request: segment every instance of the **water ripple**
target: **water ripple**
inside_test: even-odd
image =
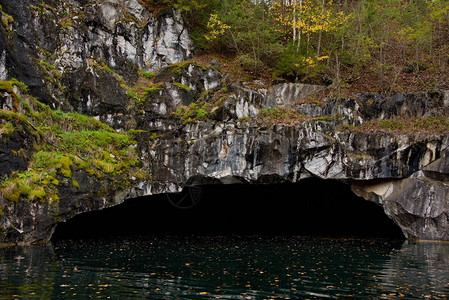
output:
[[[446,299],[449,294],[449,244],[416,244],[377,240],[340,240],[293,237],[209,237],[143,237],[131,239],[113,239],[78,241],[62,241],[50,246],[36,246],[0,249],[0,298],[11,299],[15,297],[56,299],[89,298],[201,299],[256,299],[341,298],[356,297],[360,299],[426,299]]]

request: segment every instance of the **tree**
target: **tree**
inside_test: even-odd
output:
[[[216,10],[216,13],[211,15],[209,24],[210,30],[204,37],[210,41],[209,47],[218,50],[236,53],[236,58],[245,69],[257,73],[274,65],[281,51],[281,46],[277,41],[279,36],[268,21],[268,7],[265,2],[259,0],[256,4],[248,0],[228,0],[222,2],[222,6]]]
[[[444,74],[449,63],[447,56],[449,52],[449,0],[202,0],[139,0],[168,3],[181,10],[195,40],[197,49],[232,54],[243,67],[255,73],[269,69],[282,76],[286,76],[297,80],[310,80],[325,75],[334,82],[351,82],[361,75],[369,73],[381,79],[383,86],[393,85],[397,78],[412,64],[417,67],[410,71],[418,77],[418,71],[431,68],[439,68],[439,73]]]

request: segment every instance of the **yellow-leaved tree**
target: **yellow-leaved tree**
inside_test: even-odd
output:
[[[298,52],[301,45],[302,37],[306,35],[308,44],[312,37],[316,37],[316,57],[318,60],[321,56],[322,33],[331,31],[342,25],[348,18],[342,11],[335,10],[337,6],[333,4],[333,0],[274,0],[271,8],[272,16],[278,31],[283,35],[286,40],[292,40],[296,43]]]
[[[226,30],[230,28],[231,27],[218,19],[218,15],[216,14],[211,14],[208,22],[207,25],[208,32],[206,33],[205,38],[208,40],[213,40],[217,38],[220,35],[224,34]]]

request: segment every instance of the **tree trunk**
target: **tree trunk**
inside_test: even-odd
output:
[[[236,48],[237,55],[240,55],[240,51],[238,45],[238,44],[233,33],[231,29],[229,30],[231,34],[231,36],[234,44],[235,50]]]
[[[321,41],[322,37],[322,31],[320,28],[319,33],[318,41],[317,50],[317,58],[321,57],[320,56]]]
[[[297,52],[299,52],[301,41],[301,20],[302,8],[303,0],[299,0],[299,10],[298,21],[297,38]]]
[[[319,32],[319,36],[317,48],[317,58],[321,57],[320,56],[321,41],[322,37],[322,29],[320,29]],[[322,4],[321,15],[323,15],[324,11],[325,0],[322,0]]]
[[[293,44],[296,40],[296,1],[298,0],[294,0],[293,5]]]

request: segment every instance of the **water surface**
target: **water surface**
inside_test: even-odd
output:
[[[46,245],[0,249],[0,299],[26,298],[38,299],[108,298],[115,299],[136,298],[159,299],[303,299],[328,298],[334,299],[352,297],[360,299],[421,299],[425,298],[444,299],[449,296],[449,244],[418,244],[387,240],[330,239],[322,238],[254,236],[191,236],[163,237],[159,236],[61,241]]]

